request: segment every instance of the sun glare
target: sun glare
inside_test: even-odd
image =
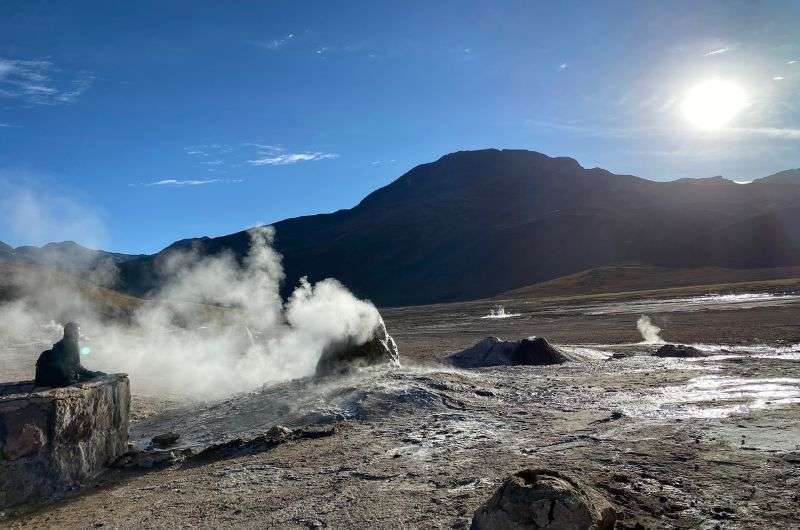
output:
[[[709,80],[696,85],[688,91],[683,103],[683,112],[687,119],[696,127],[708,130],[718,129],[728,124],[742,109],[745,105],[745,94],[737,85],[729,82],[717,80]]]

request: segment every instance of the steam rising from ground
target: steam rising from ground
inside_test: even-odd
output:
[[[324,348],[335,343],[364,343],[370,338],[381,318],[373,304],[356,298],[334,278],[312,284],[303,279],[284,304],[278,291],[284,276],[280,256],[271,246],[274,236],[273,227],[251,229],[251,249],[240,265],[231,253],[202,258],[190,251],[173,254],[167,259],[161,273],[166,282],[152,300],[134,311],[129,324],[103,322],[93,316],[87,302],[82,309],[81,323],[86,345],[91,348],[91,354],[82,359],[87,367],[110,372],[128,372],[137,392],[166,392],[197,397],[219,397],[255,388],[264,383],[311,375]],[[0,318],[17,323],[17,332],[48,322],[48,317],[22,302],[13,302],[0,307]],[[68,294],[73,300],[81,295],[73,292]]]
[[[665,341],[660,337],[661,329],[653,323],[649,316],[643,315],[637,320],[637,328],[641,335],[644,343],[653,344],[663,344]]]
[[[59,187],[51,182],[41,182],[41,176],[24,170],[0,170],[0,217],[4,223],[4,240],[9,243],[17,240],[32,244],[41,244],[53,241],[75,240],[93,248],[103,248],[108,240],[108,235],[100,215],[93,208],[57,191]]]
[[[507,313],[503,305],[499,305],[490,309],[490,314],[480,317],[483,319],[500,319],[517,317],[522,315],[518,313]]]

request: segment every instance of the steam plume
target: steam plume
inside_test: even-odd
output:
[[[199,397],[219,397],[256,388],[260,384],[311,375],[322,350],[330,343],[366,342],[380,322],[380,315],[372,303],[356,298],[335,279],[327,279],[312,285],[304,277],[284,305],[278,290],[284,277],[280,255],[271,247],[275,232],[271,226],[250,230],[251,246],[241,265],[230,252],[203,258],[192,251],[179,252],[170,256],[161,272],[166,283],[153,298],[134,311],[130,323],[109,322],[98,319],[85,299],[79,312],[86,343],[92,352],[82,360],[89,369],[130,373],[135,392],[160,392]],[[0,314],[16,325],[24,325],[28,333],[37,333],[34,323],[43,324],[50,318],[36,307],[18,301],[0,305]],[[79,292],[62,293],[57,298],[81,299]]]
[[[653,344],[661,344],[665,342],[660,336],[661,328],[654,324],[649,316],[643,315],[637,320],[637,328],[641,335],[644,343]]]

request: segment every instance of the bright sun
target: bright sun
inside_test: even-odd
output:
[[[687,93],[682,106],[686,118],[696,127],[707,130],[718,129],[729,123],[742,109],[745,105],[745,94],[737,85],[729,82],[717,80],[709,80],[696,85]]]

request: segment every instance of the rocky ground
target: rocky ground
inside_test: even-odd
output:
[[[171,431],[181,434],[172,462],[151,469],[127,468],[112,471],[84,490],[54,504],[0,519],[3,527],[109,527],[468,528],[473,514],[509,475],[524,468],[546,468],[573,475],[602,494],[617,511],[618,528],[781,528],[796,526],[800,483],[800,302],[795,298],[642,304],[641,299],[691,297],[700,292],[681,291],[544,301],[513,299],[501,301],[512,318],[483,318],[496,301],[385,310],[387,327],[398,342],[404,367],[400,369],[367,371],[322,383],[305,380],[285,383],[216,403],[184,405],[177,399],[134,394],[132,437],[141,449],[154,434]],[[583,359],[561,365],[457,370],[441,363],[448,354],[470,346],[489,334],[512,340],[538,334]],[[683,360],[651,357],[659,345],[639,344],[636,320],[646,311],[668,341],[700,345],[711,356]],[[292,429],[291,434],[265,435],[277,423]]]

